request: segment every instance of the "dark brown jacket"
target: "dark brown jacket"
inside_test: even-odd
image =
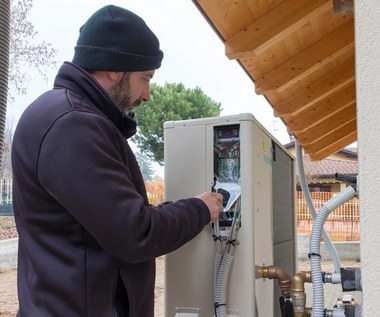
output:
[[[126,139],[135,133],[136,125],[133,119],[121,113],[107,94],[87,72],[70,63],[64,63],[55,80],[54,89],[42,95],[26,109],[19,122],[13,140],[12,159],[14,179],[14,205],[16,222],[19,234],[18,289],[20,309],[17,316],[24,317],[67,316],[110,317],[118,316],[141,317],[152,317],[154,313],[155,258],[178,248],[196,236],[211,219],[206,205],[196,197],[154,207],[149,205],[142,177],[138,165]]]

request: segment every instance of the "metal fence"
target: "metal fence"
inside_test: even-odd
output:
[[[12,179],[0,179],[0,215],[13,215],[13,211],[12,192]]]
[[[360,241],[360,224],[359,201],[356,197],[338,208],[329,215],[325,223],[324,228],[332,241]],[[302,192],[297,192],[297,234],[311,234],[313,221]],[[0,179],[0,215],[13,215],[12,190],[12,179]],[[164,186],[163,182],[146,182],[149,202],[154,205],[159,204],[164,201]],[[316,211],[319,211],[324,203],[331,199],[335,193],[327,192],[310,192]]]
[[[338,208],[329,215],[325,223],[324,228],[332,241],[360,241],[360,224],[359,201],[356,197]],[[297,234],[311,234],[313,222],[312,216],[309,211],[302,192],[297,192]],[[161,182],[146,182],[146,186],[148,193],[148,197],[151,204],[158,204],[164,200],[164,184]],[[338,193],[326,192],[311,192],[311,197],[315,208],[317,212],[321,209],[322,205]]]
[[[0,215],[13,215],[13,210],[12,189],[12,179],[0,179]],[[163,182],[145,182],[146,186],[148,197],[150,204],[155,205],[162,203],[164,200],[164,186]]]
[[[0,204],[12,204],[12,179],[1,179],[0,182]]]
[[[160,181],[161,182],[150,181],[146,181],[145,184],[146,189],[148,198],[150,204],[155,205],[157,205],[161,203],[165,200],[164,195],[164,182]]]
[[[338,208],[329,215],[325,223],[324,228],[327,234],[328,234],[332,241],[360,241],[360,224],[359,201],[356,197]],[[297,192],[297,233],[302,234],[311,234],[313,221],[302,192]],[[333,197],[336,193],[326,192],[310,192],[314,207],[317,212],[320,210],[323,204]]]

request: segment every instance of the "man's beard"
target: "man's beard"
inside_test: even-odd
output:
[[[130,111],[135,107],[136,107],[140,104],[140,100],[136,100],[132,105],[131,102],[131,97],[129,83],[129,73],[125,73],[122,78],[120,82],[112,89],[110,94],[112,99],[118,107],[123,113],[126,113]]]

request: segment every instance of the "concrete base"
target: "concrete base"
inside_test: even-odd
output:
[[[353,261],[360,261],[360,241],[353,242],[333,242],[339,256],[340,260]],[[308,260],[309,246],[309,235],[297,235],[298,245],[298,254],[297,256],[298,260]],[[321,258],[328,261],[332,260],[329,252],[324,242],[321,242]]]
[[[17,266],[17,262],[18,242],[18,238],[12,238],[14,239],[0,240],[0,272],[3,272],[8,270],[15,269]]]

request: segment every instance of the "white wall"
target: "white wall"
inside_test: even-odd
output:
[[[379,261],[380,255],[380,195],[379,187],[380,173],[380,165],[379,161],[380,153],[380,22],[380,0],[356,0],[355,4],[356,62],[357,104],[359,160],[359,174],[361,222],[361,250],[363,294],[363,316],[379,316],[378,301],[380,291],[380,265]]]

